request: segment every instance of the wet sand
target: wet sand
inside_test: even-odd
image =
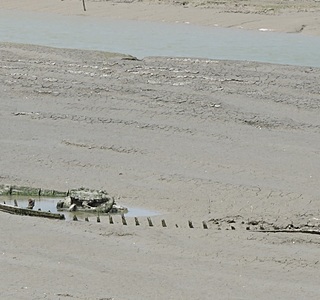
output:
[[[271,0],[263,1],[258,0],[238,1],[200,1],[196,0],[186,1],[182,0],[174,1],[165,0],[160,2],[151,0],[133,1],[120,0],[102,1],[85,1],[86,5],[86,12],[83,11],[82,1],[72,0],[57,1],[47,0],[38,1],[36,0],[29,0],[24,2],[24,7],[19,0],[3,0],[1,4],[1,8],[7,10],[16,10],[29,11],[43,13],[51,13],[69,15],[82,15],[85,17],[102,17],[130,20],[138,20],[177,23],[186,23],[211,26],[217,26],[229,28],[240,28],[254,30],[263,30],[293,33],[301,33],[311,35],[320,35],[319,2],[312,0],[285,1]]]
[[[107,190],[118,199],[120,204],[157,211],[160,215],[152,217],[154,227],[149,227],[146,218],[139,218],[141,226],[135,226],[133,218],[128,218],[128,226],[123,226],[119,217],[112,226],[106,219],[99,223],[93,218],[89,222],[59,221],[16,216],[0,213],[1,299],[286,299],[319,298],[318,281],[318,253],[319,235],[291,231],[318,231],[320,219],[318,202],[320,109],[318,80],[320,73],[318,68],[286,66],[248,62],[236,62],[193,59],[148,57],[139,61],[99,52],[59,49],[27,45],[0,43],[0,86],[2,107],[0,112],[1,144],[0,182],[60,190],[83,186]],[[80,2],[64,1],[53,5],[58,12],[58,5],[80,6]],[[30,8],[40,12],[45,10],[45,1],[37,6],[30,0]],[[6,1],[5,8],[18,8],[17,2]],[[105,3],[88,2],[88,8]],[[166,219],[167,227],[161,227],[161,219]],[[282,230],[278,233],[255,232]],[[188,220],[192,221],[194,228],[189,228]],[[208,229],[203,228],[202,221],[208,224]]]

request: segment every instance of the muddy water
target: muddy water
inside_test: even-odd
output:
[[[199,57],[215,59],[245,60],[296,65],[313,66],[320,67],[320,37],[311,37],[298,34],[287,34],[257,31],[248,31],[237,29],[226,29],[185,24],[170,24],[135,21],[124,21],[94,18],[81,16],[63,16],[46,14],[26,13],[21,13],[13,11],[0,10],[0,41],[35,44],[58,47],[97,50],[126,53],[142,58],[146,56],[162,56]]]

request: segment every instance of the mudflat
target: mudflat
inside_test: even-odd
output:
[[[0,272],[1,299],[286,299],[319,298],[318,280],[319,212],[319,155],[320,107],[319,68],[277,65],[248,62],[166,57],[147,57],[141,60],[119,54],[6,43],[0,43],[1,137],[0,184],[6,183],[60,190],[65,190],[82,186],[106,190],[118,199],[119,204],[147,209],[159,213],[152,217],[153,227],[149,226],[145,217],[139,217],[140,226],[136,226],[133,218],[127,218],[128,226],[122,225],[120,217],[111,225],[105,217],[99,224],[96,220],[60,221],[18,216],[0,213]],[[30,7],[41,13],[51,1],[43,1],[38,7],[30,0]],[[82,6],[79,1],[63,1],[53,5],[58,11],[63,4]],[[19,9],[16,1],[4,1],[5,9]],[[86,1],[88,8],[106,4]],[[134,5],[156,5],[143,2]],[[177,7],[168,4],[168,11]],[[168,227],[162,226],[163,219]]]
[[[256,0],[245,0],[239,1],[235,0],[219,1],[203,0],[178,0],[174,1],[168,0],[157,1],[153,0],[112,0],[108,1],[100,0],[84,0],[86,11],[83,10],[82,1],[74,0],[55,1],[49,0],[41,0],[43,1],[31,0],[25,1],[22,6],[21,1],[15,0],[2,0],[1,7],[4,10],[18,10],[35,12],[40,13],[52,13],[68,15],[82,15],[85,17],[105,17],[118,19],[133,20],[196,24],[201,25],[238,28],[254,30],[264,30],[285,32],[292,33],[301,33],[311,35],[320,35],[320,25],[319,14],[320,10],[319,1],[313,0],[268,0],[264,1]]]

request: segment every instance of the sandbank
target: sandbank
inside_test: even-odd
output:
[[[163,1],[159,2],[146,0],[142,1],[85,1],[86,5],[86,11],[83,11],[82,1],[70,0],[58,1],[46,0],[40,1],[32,0],[24,1],[22,6],[21,1],[15,0],[2,0],[1,9],[10,10],[16,10],[55,14],[74,15],[81,15],[89,17],[95,17],[163,22],[195,24],[197,25],[218,26],[229,28],[239,28],[253,30],[264,30],[280,32],[297,33],[301,33],[311,35],[320,35],[319,7],[318,2],[309,0],[307,1],[280,1],[274,0],[262,1],[227,1],[223,2],[207,1]]]

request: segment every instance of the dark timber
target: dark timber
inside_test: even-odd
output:
[[[35,210],[13,206],[5,204],[0,204],[0,211],[18,215],[32,216],[49,218],[56,219],[64,220],[65,218],[64,214],[54,213]]]

